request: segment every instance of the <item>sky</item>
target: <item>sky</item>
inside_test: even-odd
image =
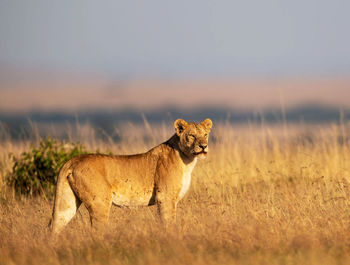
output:
[[[186,107],[206,105],[247,108],[267,108],[271,106],[280,106],[282,101],[287,107],[311,103],[317,103],[350,108],[350,0],[296,0],[292,1],[270,0],[179,0],[175,1],[157,0],[138,1],[104,0],[61,0],[57,1],[37,0],[0,0],[0,111],[61,110],[69,111],[78,109],[109,108],[150,108],[179,105]]]
[[[114,80],[143,79],[209,79],[290,76],[348,76],[350,72],[350,0],[297,0],[291,1],[269,0],[246,0],[242,1],[226,0],[179,0],[175,1],[157,0],[137,1],[105,0],[101,1],[83,0],[62,0],[58,1],[36,0],[0,0],[0,72],[17,71],[44,71],[56,73],[87,75],[91,74],[102,75]],[[7,73],[0,76],[6,79]]]

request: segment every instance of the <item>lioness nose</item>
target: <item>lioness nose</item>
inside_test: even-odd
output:
[[[207,145],[200,144],[200,145],[198,146],[204,150],[206,149]]]

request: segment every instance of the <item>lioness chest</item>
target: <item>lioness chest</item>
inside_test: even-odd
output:
[[[183,174],[181,182],[181,187],[179,195],[179,199],[182,199],[189,189],[191,182],[191,175],[194,168],[197,162],[197,158],[195,158],[191,163],[185,166],[183,170]]]

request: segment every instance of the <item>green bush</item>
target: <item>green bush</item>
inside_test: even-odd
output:
[[[84,146],[78,143],[64,143],[52,138],[48,138],[41,141],[38,147],[31,146],[31,151],[22,153],[19,157],[12,156],[14,164],[11,172],[7,176],[7,181],[9,185],[13,186],[17,193],[28,195],[34,195],[43,194],[50,196],[54,195],[57,178],[59,170],[63,165],[69,159],[78,155],[87,153]]]

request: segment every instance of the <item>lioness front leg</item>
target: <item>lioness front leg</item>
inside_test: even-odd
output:
[[[167,227],[171,226],[176,224],[176,208],[177,204],[174,200],[170,200],[168,199],[166,200],[159,200],[157,201],[158,213],[161,221],[164,226]]]

